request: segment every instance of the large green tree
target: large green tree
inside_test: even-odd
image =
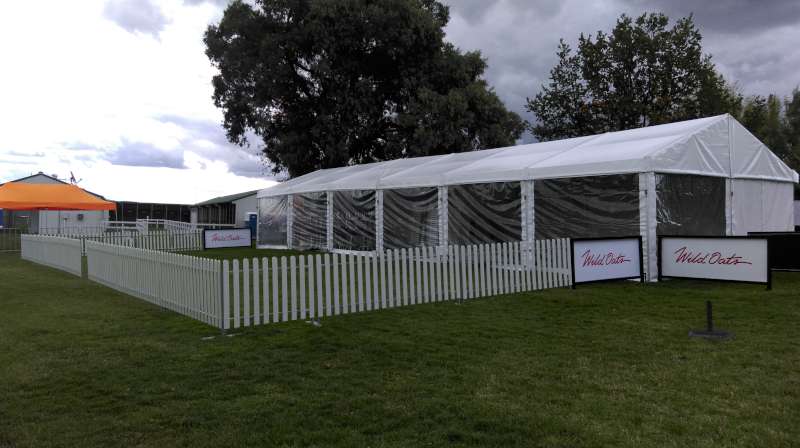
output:
[[[786,155],[784,159],[796,171],[800,172],[800,88],[794,88],[790,97],[784,100],[783,134],[786,142]],[[800,185],[795,184],[795,198],[800,200]]]
[[[228,6],[219,24],[210,26],[205,34],[206,53],[219,72],[213,79],[215,104],[223,110],[228,139],[242,145],[251,131],[263,140],[263,151],[275,172],[285,171],[293,177],[316,169],[404,157],[472,150],[513,144],[525,128],[518,114],[508,111],[482,77],[487,64],[478,52],[463,53],[445,41],[443,28],[449,20],[449,8],[434,0],[255,0],[252,5],[236,0]]]
[[[652,13],[634,19],[626,15],[621,15],[610,35],[599,30],[596,35],[581,35],[575,53],[562,39],[557,52],[558,62],[550,73],[550,80],[535,97],[528,99],[527,109],[537,117],[531,127],[532,132],[539,140],[552,140],[665,123],[729,112],[738,115],[743,97],[716,70],[710,56],[703,53],[700,34],[691,16],[679,19],[670,28],[668,16]]]
[[[795,167],[800,170],[800,88],[795,88],[790,97],[785,100],[784,105],[784,136],[786,140],[787,147],[787,151],[796,162]]]
[[[796,171],[800,171],[800,89],[795,88],[790,97],[781,101],[777,95],[771,94],[766,97],[755,95],[747,97],[744,101],[741,114],[737,117],[742,124],[787,164]],[[796,197],[800,197],[800,186],[796,185],[795,190]]]
[[[770,94],[767,98],[757,95],[750,97],[745,100],[739,120],[746,128],[758,138],[777,155],[786,161],[790,156],[790,150],[787,143],[785,126],[782,114],[782,103],[776,95]]]

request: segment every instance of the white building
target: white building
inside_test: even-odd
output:
[[[191,222],[195,224],[226,224],[233,225],[238,228],[247,227],[249,222],[249,214],[257,214],[257,196],[258,190],[254,190],[232,195],[217,197],[194,205],[191,209]]]

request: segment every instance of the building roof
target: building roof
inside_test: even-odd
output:
[[[403,159],[319,170],[259,191],[258,197],[320,191],[401,188],[478,183],[649,172],[693,174],[722,177],[760,179],[798,183],[798,175],[730,115],[724,115],[589,136],[485,150]]]
[[[41,172],[10,181],[7,182],[14,182],[29,183],[31,182],[25,182],[40,177],[54,181],[61,184],[72,185],[56,177],[45,174]],[[87,190],[82,190],[96,197],[105,200],[107,199],[103,196]],[[5,184],[0,183],[0,187]]]
[[[47,184],[18,182],[8,182],[0,186],[0,208],[11,210],[114,210],[117,205],[113,202],[100,199],[75,185],[63,183],[51,183]]]
[[[235,194],[224,196],[217,197],[206,201],[195,204],[194,206],[198,206],[213,205],[232,202],[257,194],[260,191],[258,190],[251,191]]]

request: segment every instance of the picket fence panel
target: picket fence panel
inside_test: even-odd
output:
[[[111,288],[214,326],[221,327],[222,307],[223,303],[220,299],[222,277],[220,261],[209,259],[145,249],[116,245],[89,240],[85,242],[88,272],[88,278]]]
[[[269,323],[311,319],[404,306],[450,300],[461,300],[571,285],[569,239],[556,239],[522,243],[511,243],[388,250],[382,253],[346,254],[333,253],[242,259],[222,262],[221,320],[223,329],[238,328]]]
[[[271,323],[311,319],[425,303],[468,299],[571,285],[569,240],[565,239],[493,244],[388,250],[380,253],[348,254],[331,253],[242,259],[221,261],[89,240],[24,235],[22,257],[80,274],[81,242],[85,247],[89,279],[125,293],[225,330]]]
[[[117,233],[111,232],[103,235],[85,236],[78,236],[82,241],[93,241],[121,246],[138,248],[150,250],[167,251],[178,251],[203,250],[202,231],[194,231],[182,233],[177,233],[165,231],[157,231],[144,234],[139,233],[121,232]]]
[[[21,236],[21,258],[30,261],[68,272],[78,276],[82,276],[82,244],[80,240],[53,236],[25,234]]]
[[[8,251],[21,252],[21,237],[23,233],[20,229],[14,228],[4,228],[0,227],[0,252]]]

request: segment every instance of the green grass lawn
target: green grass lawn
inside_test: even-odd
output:
[[[689,446],[797,446],[800,429],[800,274],[776,273],[771,293],[759,286],[680,281],[645,286],[629,282],[503,296],[458,303],[446,302],[326,318],[320,328],[301,322],[268,325],[221,336],[215,329],[65,273],[18,260],[18,255],[0,254],[0,447],[75,447],[374,446],[610,446],[614,447]],[[687,338],[688,330],[704,326],[704,299],[713,299],[718,326],[736,333],[734,341],[714,342]]]

